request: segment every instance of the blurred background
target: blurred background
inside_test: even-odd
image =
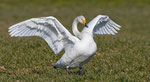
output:
[[[16,81],[20,82],[25,81],[63,81],[61,80],[68,81],[84,81],[82,80],[91,81],[122,81],[120,82],[129,81],[141,81],[143,82],[150,81],[150,30],[150,0],[0,0],[0,81]],[[12,25],[25,20],[32,18],[50,16],[55,16],[72,34],[71,29],[72,23],[75,17],[80,15],[84,15],[88,22],[99,14],[107,15],[118,24],[122,26],[122,27],[118,34],[114,36],[102,35],[95,35],[95,40],[98,46],[98,50],[96,54],[91,61],[85,67],[85,73],[82,77],[77,75],[66,76],[65,70],[60,69],[56,70],[51,66],[60,58],[63,52],[56,57],[44,40],[38,37],[13,38],[9,37],[8,28]],[[79,25],[81,31],[84,26]]]

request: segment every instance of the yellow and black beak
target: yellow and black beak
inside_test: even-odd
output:
[[[82,21],[85,26],[85,27],[89,28],[88,27],[86,23],[86,20],[84,20]]]

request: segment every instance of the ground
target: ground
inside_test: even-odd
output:
[[[57,81],[69,81],[67,82],[74,81],[72,82],[81,81],[87,81],[92,82],[90,81],[114,82],[118,81],[125,82],[132,81],[130,82],[137,81],[146,82],[150,81],[150,30],[150,17],[149,19],[150,13],[150,0],[125,0],[127,1],[119,0],[114,0],[116,1],[110,0],[77,0],[3,0],[0,4],[0,81],[5,82],[5,81],[14,82],[24,82],[24,81],[28,82],[33,81],[33,82]],[[95,35],[94,38],[98,46],[97,52],[90,62],[83,67],[85,75],[81,76],[74,74],[70,75],[66,75],[65,69],[54,69],[52,65],[62,56],[63,52],[56,56],[49,47],[44,40],[38,37],[13,38],[9,37],[8,28],[12,25],[30,18],[49,16],[55,16],[71,33],[71,28],[72,22],[75,17],[79,15],[84,15],[88,22],[98,14],[102,14],[107,15],[113,20],[117,23],[122,26],[121,30],[115,36],[103,35]],[[80,31],[84,26],[79,25]],[[71,69],[71,71],[76,71],[79,69]]]

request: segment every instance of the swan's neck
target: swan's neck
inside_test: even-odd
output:
[[[74,34],[77,38],[80,33],[77,27],[78,21],[76,17],[73,22],[72,27],[73,34]]]

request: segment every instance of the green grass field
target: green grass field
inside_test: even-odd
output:
[[[108,82],[146,82],[150,81],[150,16],[150,0],[100,0],[65,0],[9,0],[1,0],[0,3],[0,82],[31,82],[31,81],[35,82],[68,81],[68,82],[73,81],[73,82],[80,81],[86,81],[91,82],[95,81]],[[104,14],[109,16],[113,20],[117,23],[122,26],[122,27],[118,34],[114,36],[102,35],[95,35],[94,38],[98,46],[97,52],[93,58],[89,63],[84,66],[84,70],[85,74],[81,76],[73,74],[71,75],[66,75],[65,69],[54,69],[52,65],[62,56],[63,52],[56,56],[49,47],[44,40],[38,37],[15,38],[11,38],[8,32],[8,28],[12,25],[30,18],[49,16],[55,16],[71,33],[71,28],[72,22],[75,17],[79,15],[84,15],[88,22],[98,14]],[[79,69],[71,69],[71,71],[76,71]],[[80,30],[84,27],[80,24]]]

